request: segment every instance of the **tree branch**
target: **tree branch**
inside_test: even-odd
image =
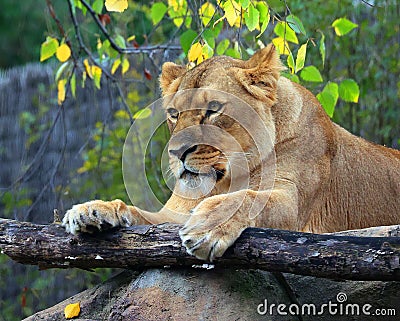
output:
[[[214,262],[216,269],[221,267],[256,269],[285,272],[337,279],[362,280],[400,280],[400,237],[400,226],[393,226],[360,230],[360,234],[375,235],[384,232],[385,237],[357,237],[344,234],[340,235],[325,234],[321,235],[315,234],[260,228],[247,229],[225,255]],[[187,254],[178,235],[179,225],[165,224],[154,226],[137,226],[112,230],[94,235],[84,235],[74,236],[66,233],[59,224],[41,225],[4,219],[0,219],[0,247],[2,252],[19,263],[37,265],[42,269],[53,268],[69,268],[74,267],[89,269],[104,267],[142,269],[150,267],[186,267],[205,263]],[[357,234],[357,231],[352,231],[348,234]]]
[[[152,52],[156,50],[171,50],[182,51],[181,47],[177,46],[166,46],[160,45],[143,47],[139,48],[127,47],[129,48],[123,48],[119,47],[103,25],[98,17],[98,16],[91,6],[84,0],[79,0],[82,4],[88,11],[91,15],[93,19],[102,33],[109,41],[112,48],[121,54],[131,54],[148,53]]]

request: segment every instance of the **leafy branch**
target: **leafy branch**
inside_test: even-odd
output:
[[[137,34],[124,39],[118,27],[114,27],[115,36],[111,35],[109,26],[123,17],[123,11],[129,12],[128,2],[123,0],[111,2],[105,1],[105,8],[102,0],[97,0],[90,4],[87,0],[69,0],[70,17],[74,28],[78,45],[78,52],[83,51],[90,61],[84,60],[83,83],[86,77],[93,79],[97,88],[101,87],[100,80],[103,74],[114,83],[127,79],[113,76],[120,67],[122,77],[130,69],[130,62],[126,56],[141,54],[147,55],[154,65],[158,65],[152,58],[153,53],[159,51],[168,51],[183,52],[182,58],[186,57],[190,67],[211,57],[216,53],[220,55],[224,54],[236,58],[245,58],[253,53],[259,47],[264,47],[268,37],[286,60],[289,71],[285,76],[296,82],[302,81],[308,84],[325,82],[319,69],[313,64],[305,64],[310,42],[315,47],[314,35],[308,34],[300,18],[293,14],[285,1],[285,16],[280,14],[263,1],[236,0],[207,1],[195,2],[184,0],[169,0],[166,5],[163,1],[141,6],[152,26],[151,32],[142,35],[146,41],[140,45],[136,40]],[[339,83],[329,80],[317,96],[327,113],[332,116],[339,97],[347,102],[358,102],[359,86],[351,79],[345,79]],[[41,60],[45,60],[60,52],[62,46],[67,52],[66,45],[73,52],[73,44],[67,38],[64,28],[56,17],[49,0],[47,0],[50,14],[55,20],[61,35],[61,46],[56,38],[49,37],[42,45]],[[103,37],[97,35],[97,51],[95,55],[85,44],[80,29],[81,22],[76,18],[79,10],[85,18],[87,12]],[[352,31],[358,25],[345,18],[340,18],[331,23],[336,35],[341,37]],[[320,31],[319,49],[323,67],[326,54],[324,32]],[[168,40],[165,44],[150,44],[151,37],[160,34]],[[56,55],[62,64],[69,58],[68,51],[65,55]],[[64,64],[59,69],[60,78],[63,72],[72,73]],[[71,78],[72,93],[76,85],[75,78]],[[151,78],[150,73],[144,70],[145,78]],[[172,44],[179,37],[180,46]],[[168,28],[173,31],[169,36],[166,31]],[[230,33],[235,33],[235,37],[229,37]],[[127,46],[131,41],[133,45]]]

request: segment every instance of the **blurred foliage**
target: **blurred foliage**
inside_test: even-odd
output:
[[[127,9],[122,13],[106,11],[103,1],[68,0],[64,2],[50,1],[62,27],[62,31],[47,13],[45,2],[33,3],[4,0],[0,29],[3,53],[0,58],[0,67],[36,60],[52,59],[59,62],[56,78],[59,104],[75,95],[76,87],[87,86],[88,80],[103,91],[105,82],[115,85],[113,93],[118,109],[113,109],[108,122],[97,123],[90,140],[82,151],[82,166],[72,172],[68,185],[57,188],[66,198],[74,202],[95,198],[109,199],[119,198],[129,203],[123,183],[121,168],[122,147],[129,127],[138,116],[140,111],[156,98],[158,74],[165,55],[155,60],[148,48],[164,53],[176,50],[177,61],[191,67],[217,53],[246,59],[258,49],[273,41],[280,51],[282,60],[288,68],[284,76],[303,84],[322,101],[327,112],[334,120],[352,132],[375,142],[397,148],[400,144],[400,109],[398,105],[400,90],[399,24],[400,18],[400,4],[395,0],[374,0],[371,7],[362,1],[281,0],[259,1],[195,1],[177,0],[141,2],[129,1]],[[95,275],[78,271],[51,271],[41,272],[29,267],[27,274],[19,274],[12,271],[5,255],[0,255],[0,287],[11,289],[0,303],[0,320],[17,320],[33,311],[55,303],[54,298],[43,299],[46,293],[54,293],[60,280],[71,279],[79,291],[109,275],[109,270]],[[20,124],[31,137],[27,144],[34,143],[49,126],[40,120],[48,110],[43,106],[36,115],[28,112],[20,114]],[[150,154],[146,161],[149,182],[160,200],[166,200],[169,192],[159,178],[158,157]],[[6,208],[6,215],[16,208],[29,207],[28,191],[22,189],[18,194],[5,193],[2,200]],[[155,136],[156,150],[161,150],[168,136],[164,127]],[[101,32],[95,16],[105,28],[106,34]],[[77,21],[71,20],[68,3]],[[77,32],[82,42],[76,41]],[[13,280],[14,285],[10,287],[9,280]],[[65,44],[71,52],[65,52]]]
[[[307,28],[313,30],[324,30],[326,37],[326,48],[327,55],[322,74],[325,79],[338,79],[353,78],[358,84],[360,88],[360,96],[358,104],[339,101],[334,113],[333,120],[352,132],[374,142],[396,148],[400,147],[400,110],[399,106],[400,90],[400,27],[398,23],[400,16],[400,3],[395,0],[381,0],[373,1],[374,7],[370,7],[362,2],[346,0],[325,2],[321,1],[289,1],[292,12],[302,12],[299,15]],[[337,37],[330,31],[330,24],[334,16],[339,17],[347,17],[360,26],[344,37]],[[313,61],[316,54],[314,47],[314,52],[310,52],[310,57]]]
[[[59,302],[64,299],[66,295],[71,295],[84,290],[108,279],[112,274],[113,269],[97,269],[95,273],[76,269],[39,271],[36,266],[25,266],[12,262],[5,254],[0,254],[0,289],[6,289],[6,296],[0,295],[0,321],[18,321],[33,314],[35,312],[46,308]]]
[[[1,3],[2,10],[0,12],[0,69],[3,69],[33,61],[37,61],[39,57],[40,46],[38,46],[43,40],[43,34],[47,28],[54,28],[49,24],[50,18],[47,12],[46,1],[24,1],[2,0]],[[59,1],[55,1],[54,5],[56,10],[59,12],[61,17],[67,15],[67,8]]]

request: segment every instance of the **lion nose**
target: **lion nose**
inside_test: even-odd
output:
[[[187,155],[196,151],[197,147],[196,145],[190,147],[186,145],[184,145],[178,149],[170,149],[169,152],[170,154],[175,156],[183,162],[184,162]]]

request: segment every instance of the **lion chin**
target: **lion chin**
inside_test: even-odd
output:
[[[181,197],[191,199],[202,199],[216,193],[215,188],[226,176],[226,172],[227,170],[225,166],[216,168],[211,164],[202,165],[200,169],[192,167],[182,163],[175,175],[177,181],[174,193],[179,194]]]
[[[183,245],[189,253],[201,259],[211,261],[223,254],[247,227],[263,227],[320,233],[400,223],[400,151],[377,145],[355,136],[331,121],[313,94],[300,85],[280,75],[283,68],[273,44],[269,45],[254,54],[249,60],[243,60],[222,56],[210,58],[191,70],[170,62],[163,65],[160,81],[171,138],[168,147],[169,165],[177,180],[171,197],[159,212],[149,212],[134,206],[129,206],[119,200],[109,202],[93,201],[76,205],[66,213],[62,223],[70,233],[89,232],[115,226],[124,226],[136,224],[156,224],[167,222],[183,224],[180,234]]]

